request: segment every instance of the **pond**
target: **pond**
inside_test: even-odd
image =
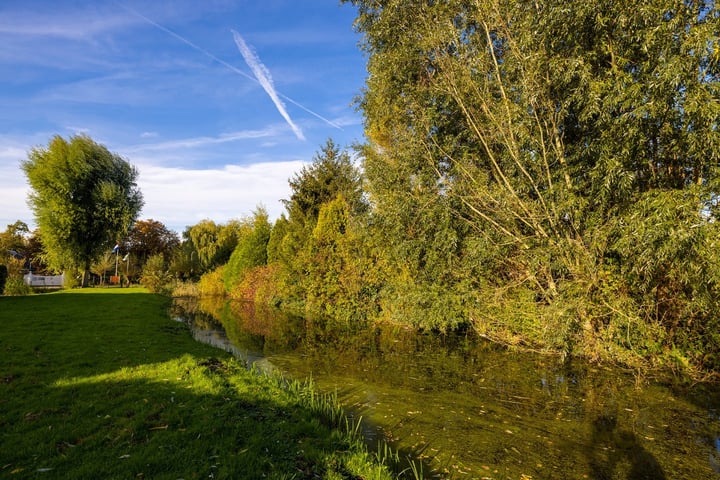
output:
[[[380,327],[354,332],[345,327],[323,324],[242,303],[203,299],[175,299],[172,316],[187,322],[195,338],[229,351],[241,359],[267,369],[276,369],[292,379],[312,378],[319,390],[336,393],[347,410],[363,417],[366,435],[384,439],[394,447],[424,461],[426,477],[465,479],[720,479],[720,387],[709,385],[666,385],[639,380],[623,370],[575,361],[562,363],[555,357],[511,352],[472,336],[423,335],[398,327]]]

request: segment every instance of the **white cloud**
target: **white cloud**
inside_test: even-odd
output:
[[[27,158],[27,150],[17,146],[6,146],[0,147],[0,230],[4,230],[6,225],[13,223],[17,220],[22,220],[30,225],[32,222],[32,214],[26,202],[29,189],[22,171],[19,166],[20,162]]]
[[[229,165],[219,169],[189,169],[161,167],[152,165],[139,165],[140,177],[138,182],[144,196],[145,204],[141,217],[157,219],[170,228],[181,231],[187,226],[193,225],[205,218],[221,223],[248,215],[259,205],[265,206],[271,218],[278,218],[284,209],[280,200],[289,198],[291,192],[287,180],[304,166],[302,161],[260,163],[244,166]]]
[[[72,126],[69,125],[65,127],[66,130],[71,132],[75,135],[82,134],[90,135],[91,129],[87,127],[84,127]]]
[[[32,213],[27,205],[27,196],[29,192],[29,188],[24,184],[21,186],[3,187],[0,196],[0,231],[5,230],[6,225],[11,224],[18,220],[22,220],[29,225],[34,225]]]
[[[340,127],[348,127],[353,126],[362,125],[361,118],[357,115],[353,115],[349,114],[334,119],[333,122]]]
[[[289,198],[291,192],[287,181],[304,166],[305,162],[298,160],[279,162],[259,162],[245,166],[229,165],[220,168],[198,169],[159,166],[155,164],[133,162],[139,170],[138,185],[143,194],[145,202],[140,218],[152,218],[179,232],[205,218],[221,223],[248,215],[259,205],[265,206],[271,218],[278,218],[284,210],[281,200]],[[15,145],[0,147],[0,231],[17,220],[22,220],[34,228],[33,214],[27,205],[27,197],[30,190],[19,164],[27,155],[29,147]]]

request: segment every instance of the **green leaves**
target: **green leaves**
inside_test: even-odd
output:
[[[136,184],[138,171],[125,160],[83,135],[72,137],[67,141],[59,136],[53,137],[46,148],[39,147],[32,150],[21,166],[32,189],[28,202],[35,215],[50,266],[58,271],[74,267],[86,270],[118,241],[127,231],[137,217],[143,204],[142,195]]]
[[[352,163],[349,154],[335,145],[332,139],[328,139],[310,166],[304,168],[289,181],[292,192],[291,198],[285,202],[288,211],[291,219],[316,221],[321,205],[334,199],[338,193],[342,193],[350,204],[354,212],[360,212],[366,207],[362,195],[362,186],[359,173]]]
[[[168,293],[172,288],[170,284],[172,277],[168,272],[163,255],[158,253],[150,256],[143,267],[140,282],[144,286],[152,293]]]
[[[196,255],[200,272],[206,272],[226,263],[236,247],[240,236],[247,226],[238,220],[232,220],[224,225],[220,225],[209,219],[205,219],[186,229],[185,235],[190,241],[192,248],[191,257]]]
[[[231,292],[234,286],[243,279],[244,275],[252,268],[267,265],[267,248],[272,229],[267,212],[264,208],[260,207],[254,213],[252,218],[247,221],[246,227],[241,230],[238,242],[223,271],[223,281],[226,291]]]
[[[659,0],[639,4],[611,0],[602,2],[463,0],[436,2],[397,0],[381,2],[355,0],[359,13],[356,27],[363,36],[370,74],[360,106],[365,116],[367,143],[363,151],[376,240],[392,261],[385,308],[412,323],[439,304],[461,316],[485,308],[477,298],[494,295],[511,301],[486,302],[507,323],[499,329],[542,332],[547,319],[563,311],[562,341],[592,344],[594,335],[612,330],[613,323],[636,326],[646,322],[644,333],[671,342],[681,340],[689,350],[720,306],[713,269],[720,255],[709,248],[718,188],[720,97],[718,58],[720,14],[714,2]],[[448,307],[454,291],[465,292],[475,305]],[[534,329],[515,319],[518,307],[534,316]],[[655,335],[660,324],[668,335]]]

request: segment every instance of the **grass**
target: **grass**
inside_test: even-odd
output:
[[[0,478],[124,479],[137,478],[169,479],[218,478],[266,479],[386,479],[392,476],[363,446],[352,426],[335,429],[321,412],[333,408],[320,405],[308,386],[288,388],[279,379],[254,373],[223,352],[192,340],[184,325],[170,320],[166,313],[167,299],[136,289],[87,289],[21,297],[0,297]]]

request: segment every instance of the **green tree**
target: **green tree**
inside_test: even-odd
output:
[[[444,48],[439,45],[438,32],[463,16],[463,2],[390,1],[386,2],[352,2],[359,7],[358,28],[364,35],[365,47],[369,53],[368,67],[371,72],[360,105],[365,116],[366,134],[369,140],[362,151],[369,198],[372,205],[372,241],[383,254],[389,267],[382,296],[383,315],[393,320],[431,328],[445,328],[467,322],[467,314],[453,298],[469,297],[467,289],[473,285],[464,279],[474,277],[460,272],[469,226],[462,196],[456,195],[455,187],[461,173],[453,161],[455,157],[469,155],[473,145],[459,109],[453,103],[452,98],[433,84],[435,72],[432,59],[442,54]]]
[[[9,225],[4,232],[0,232],[0,264],[6,266],[6,272],[9,279],[22,281],[22,276],[26,267],[30,265],[29,261],[28,240],[29,227],[23,222],[19,220],[14,223]]]
[[[26,295],[32,293],[32,289],[25,283],[24,275],[30,271],[37,272],[42,270],[43,263],[41,254],[38,250],[38,243],[35,236],[29,234],[29,229],[26,223],[19,220],[7,226],[6,230],[0,233],[0,266],[5,274],[5,278],[0,280],[0,295],[3,291],[7,295]]]
[[[169,270],[176,278],[185,279],[197,280],[200,276],[202,272],[200,271],[197,253],[193,244],[189,237],[189,228],[183,232],[183,238],[179,246],[175,251],[170,262]]]
[[[363,34],[370,75],[360,105],[365,116],[367,143],[364,153],[369,195],[375,208],[378,245],[387,245],[394,264],[403,269],[394,286],[425,284],[424,294],[403,295],[400,288],[393,296],[397,312],[420,299],[440,298],[437,287],[469,293],[454,310],[472,319],[480,329],[505,323],[513,330],[557,346],[608,338],[624,349],[634,349],[618,332],[644,329],[650,338],[658,325],[670,332],[695,330],[685,348],[697,349],[701,332],[714,329],[711,312],[718,307],[718,288],[709,282],[718,255],[708,253],[716,230],[713,207],[718,188],[720,95],[719,14],[715,2],[659,0],[639,4],[617,1],[598,2],[466,0],[430,1],[416,0],[358,1],[358,30]],[[674,346],[672,334],[664,347]]]
[[[289,183],[292,191],[290,199],[284,201],[288,216],[286,221],[284,216],[276,224],[277,230],[269,241],[268,249],[271,259],[281,265],[275,276],[279,284],[278,290],[285,296],[284,301],[299,306],[305,303],[308,269],[312,260],[309,255],[308,246],[322,206],[333,201],[340,195],[344,197],[350,215],[358,216],[367,212],[368,205],[362,189],[362,178],[359,171],[353,163],[347,151],[341,150],[330,138],[315,156],[311,165],[305,167],[290,179]]]
[[[66,140],[59,136],[52,137],[47,147],[38,147],[31,150],[26,161],[22,162],[21,166],[32,189],[29,199],[29,204],[34,213],[46,253],[48,264],[55,270],[74,268],[83,271],[83,285],[87,285],[88,275],[91,265],[114,245],[116,241],[123,237],[137,216],[143,204],[142,196],[137,186],[137,170],[125,160],[83,134]]]
[[[231,220],[226,225],[218,224],[211,220],[205,219],[195,225],[188,228],[186,232],[187,239],[192,243],[193,251],[197,253],[198,268],[201,274],[217,267],[225,264],[229,259],[238,242],[239,237],[243,228],[243,223],[238,220]]]
[[[306,299],[305,311],[314,316],[319,315],[323,317],[344,322],[347,325],[359,326],[365,325],[377,316],[379,305],[378,295],[384,278],[381,274],[383,265],[379,258],[375,256],[364,235],[363,217],[354,217],[350,215],[350,207],[341,193],[334,200],[324,203],[319,212],[319,217],[307,246],[308,263],[305,295]]]
[[[14,223],[9,225],[8,224],[5,231],[0,233],[0,253],[4,259],[9,254],[8,250],[12,250],[24,254],[27,246],[27,237],[29,233],[29,229],[26,223],[19,220]]]
[[[268,263],[276,263],[282,261],[282,243],[288,231],[289,226],[289,222],[284,212],[275,222],[272,226],[270,236],[268,240],[267,251],[267,259]]]
[[[322,204],[333,200],[340,193],[344,195],[354,214],[364,211],[367,206],[363,194],[361,177],[359,171],[353,164],[348,152],[335,145],[332,139],[328,139],[315,156],[312,163],[293,176],[289,181],[292,192],[290,199],[284,202],[291,219],[316,221]]]
[[[144,286],[150,291],[154,293],[164,293],[170,291],[170,284],[172,277],[167,270],[165,261],[162,254],[154,254],[148,258],[143,267],[140,282]]]
[[[93,272],[100,276],[100,285],[104,284],[106,277],[106,273],[110,270],[114,276],[114,269],[116,265],[117,259],[116,255],[111,252],[105,252],[99,259],[95,261],[92,267]]]
[[[251,218],[246,221],[246,227],[241,231],[238,242],[223,271],[223,280],[226,291],[231,292],[232,288],[240,281],[246,272],[252,268],[267,264],[267,248],[271,233],[271,226],[267,212],[264,207],[257,207]]]
[[[39,230],[35,230],[26,239],[25,248],[25,252],[28,259],[29,268],[35,273],[41,275],[50,273],[50,270],[45,260],[46,256]]]

